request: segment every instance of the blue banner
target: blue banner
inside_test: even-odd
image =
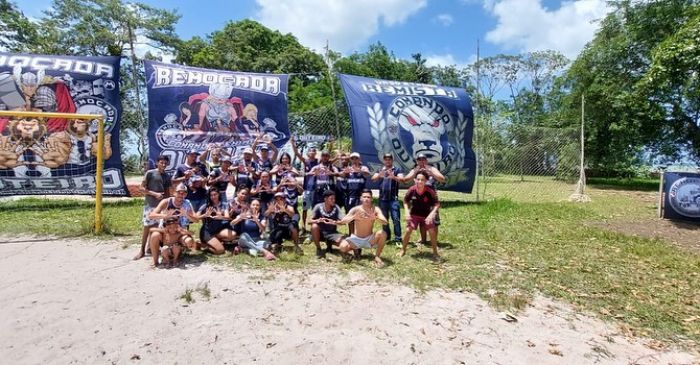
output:
[[[475,175],[475,155],[472,148],[473,114],[470,98],[463,89],[406,82],[391,81],[341,74],[340,79],[351,115],[353,136],[353,150],[361,154],[363,161],[372,167],[380,166],[382,157],[386,153],[393,154],[395,164],[407,171],[414,167],[416,157],[420,154],[424,154],[430,164],[438,168],[445,176],[447,181],[441,189],[465,192],[471,192]]]
[[[290,137],[287,116],[287,98],[288,74],[258,74],[205,69],[145,61],[149,111],[149,147],[150,165],[161,154],[170,157],[169,170],[184,162],[187,151],[192,149],[203,151],[213,143],[235,158],[241,155],[244,148],[249,147],[254,138],[261,135],[261,140],[272,142],[280,148]]]
[[[107,196],[123,196],[128,195],[122,169],[119,137],[121,110],[119,89],[120,81],[119,57],[83,57],[0,53],[0,110],[100,114],[105,115],[105,130],[103,194]],[[95,195],[95,180],[97,145],[97,121],[55,118],[8,117],[0,119],[0,195],[42,195],[46,194],[67,195]]]
[[[687,172],[665,172],[663,181],[664,201],[663,218],[700,222],[700,174]]]

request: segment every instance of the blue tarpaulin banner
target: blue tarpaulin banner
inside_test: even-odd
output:
[[[664,194],[664,204],[663,217],[669,219],[684,220],[700,222],[700,174],[687,172],[665,172],[663,188]]]
[[[466,192],[471,192],[475,175],[475,155],[472,148],[473,114],[470,98],[463,89],[415,83],[384,80],[340,74],[340,79],[351,115],[353,136],[353,150],[361,154],[363,161],[373,167],[378,166],[385,152],[393,154],[395,164],[407,171],[414,167],[416,157],[420,154],[426,155],[430,164],[438,168],[445,176],[447,180],[442,189]]]
[[[179,65],[145,61],[149,112],[149,154],[151,166],[160,154],[170,157],[169,170],[184,162],[187,151],[192,149],[203,151],[211,144],[215,144],[232,156],[240,156],[244,147],[249,147],[254,138],[260,135],[262,140],[272,142],[279,148],[290,138],[287,115],[287,98],[288,74],[257,74],[188,67]]]
[[[105,116],[105,130],[103,194],[107,196],[123,196],[128,195],[122,169],[119,136],[121,112],[119,89],[120,82],[119,57],[89,57],[0,53],[0,110],[36,111],[90,114],[101,114]],[[67,195],[95,194],[95,180],[97,145],[97,121],[72,119],[50,118],[10,117],[0,119],[0,195],[42,195],[46,194]]]

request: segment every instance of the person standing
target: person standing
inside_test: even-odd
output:
[[[220,199],[225,205],[228,201],[227,194],[227,190],[234,180],[234,174],[231,168],[232,164],[231,160],[227,157],[222,157],[220,160],[220,166],[216,168],[210,173],[208,183],[210,187],[215,187],[220,193]]]
[[[143,224],[143,230],[141,240],[141,245],[139,253],[134,258],[135,261],[141,258],[145,255],[145,249],[150,233],[150,229],[158,226],[160,221],[149,218],[151,211],[158,206],[159,202],[164,199],[170,196],[171,178],[165,170],[169,162],[168,156],[160,155],[156,161],[156,168],[147,171],[141,184],[140,191],[145,195],[143,214],[142,218]]]
[[[319,164],[319,160],[316,157],[316,148],[312,147],[307,150],[307,159],[300,153],[297,147],[295,135],[290,140],[295,156],[302,161],[304,169],[302,202],[302,209],[301,232],[302,235],[306,233],[307,219],[307,214],[308,210],[313,208],[314,178],[310,173],[313,168]]]
[[[200,152],[195,150],[191,150],[187,153],[185,163],[177,166],[174,178],[172,180],[173,185],[174,184],[184,183],[188,188],[186,199],[189,200],[192,205],[194,210],[197,211],[206,201],[206,190],[205,185],[208,175],[207,167],[196,159]]]
[[[257,164],[252,157],[254,156],[252,148],[246,147],[243,151],[243,157],[241,160],[237,161],[235,169],[236,173],[236,185],[237,189],[242,186],[244,186],[248,189],[251,189],[255,183],[256,179]]]
[[[429,165],[426,154],[419,153],[417,157],[415,167],[403,178],[403,182],[409,182],[413,180],[418,172],[425,172],[428,178],[425,184],[436,192],[437,192],[437,183],[444,183],[446,180],[443,174],[436,168],[430,165]],[[426,245],[426,232],[424,228],[421,228],[421,243]],[[434,222],[436,233],[440,224],[440,218],[439,213],[435,216],[435,222]]]
[[[415,174],[415,185],[408,189],[404,198],[404,208],[406,212],[407,229],[403,237],[402,247],[398,255],[401,257],[405,255],[411,234],[415,230],[419,228],[426,231],[430,234],[430,238],[433,254],[433,259],[437,262],[440,258],[437,249],[437,230],[434,223],[440,206],[436,192],[426,184],[429,177],[425,171],[420,171]]]
[[[379,187],[379,207],[385,217],[390,218],[392,222],[394,233],[394,241],[396,245],[401,245],[402,241],[401,234],[400,207],[400,203],[398,199],[399,184],[404,178],[401,168],[397,167],[393,165],[393,155],[389,153],[383,155],[383,166],[381,170],[375,173],[372,177],[372,181],[381,181]],[[387,224],[382,227],[386,234],[387,238],[391,237],[391,232],[389,224]]]

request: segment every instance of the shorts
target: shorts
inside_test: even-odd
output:
[[[373,246],[371,242],[370,242],[374,235],[372,234],[364,238],[356,236],[357,235],[352,234],[351,236],[347,238],[347,241],[351,243],[354,247],[356,249],[360,249],[365,248],[369,249]]]
[[[408,224],[409,228],[413,229],[414,230],[418,229],[420,226],[424,227],[426,229],[431,229],[435,228],[435,226],[434,222],[430,224],[425,223],[426,217],[422,217],[413,215],[410,215],[410,220]]]
[[[325,241],[329,243],[335,244],[342,240],[343,239],[343,235],[337,232],[325,232],[321,231],[320,233],[320,237],[322,241]]]
[[[309,191],[305,190],[303,191],[302,200],[302,209],[304,210],[308,210],[313,208],[313,191]]]
[[[144,228],[145,227],[158,226],[161,220],[157,219],[151,219],[147,217],[151,214],[150,213],[155,209],[155,207],[151,207],[147,205],[145,205],[143,211],[142,220]]]

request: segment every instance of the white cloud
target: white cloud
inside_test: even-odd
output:
[[[447,14],[440,14],[435,17],[435,20],[444,26],[449,26],[454,22],[454,18],[451,15]]]
[[[445,54],[431,54],[425,56],[426,61],[426,65],[430,67],[437,66],[451,66],[453,65],[460,69],[464,68],[470,64],[472,64],[476,59],[475,55],[470,56],[467,60],[457,60],[450,52]]]
[[[606,0],[586,0],[566,1],[556,10],[547,9],[541,4],[541,0],[497,0],[489,10],[488,7],[492,1],[484,0],[484,6],[498,19],[497,27],[487,33],[486,40],[503,47],[519,51],[533,51],[549,49],[557,50],[571,59],[575,58],[587,42],[591,40],[599,26],[598,21],[602,19],[610,9]]]
[[[259,7],[257,18],[261,23],[270,28],[286,33],[293,33],[302,44],[318,51],[322,50],[328,39],[331,49],[343,52],[351,52],[364,44],[367,40],[378,32],[380,26],[390,27],[401,23],[426,5],[427,0],[357,0],[353,1],[335,0],[256,0]]]

